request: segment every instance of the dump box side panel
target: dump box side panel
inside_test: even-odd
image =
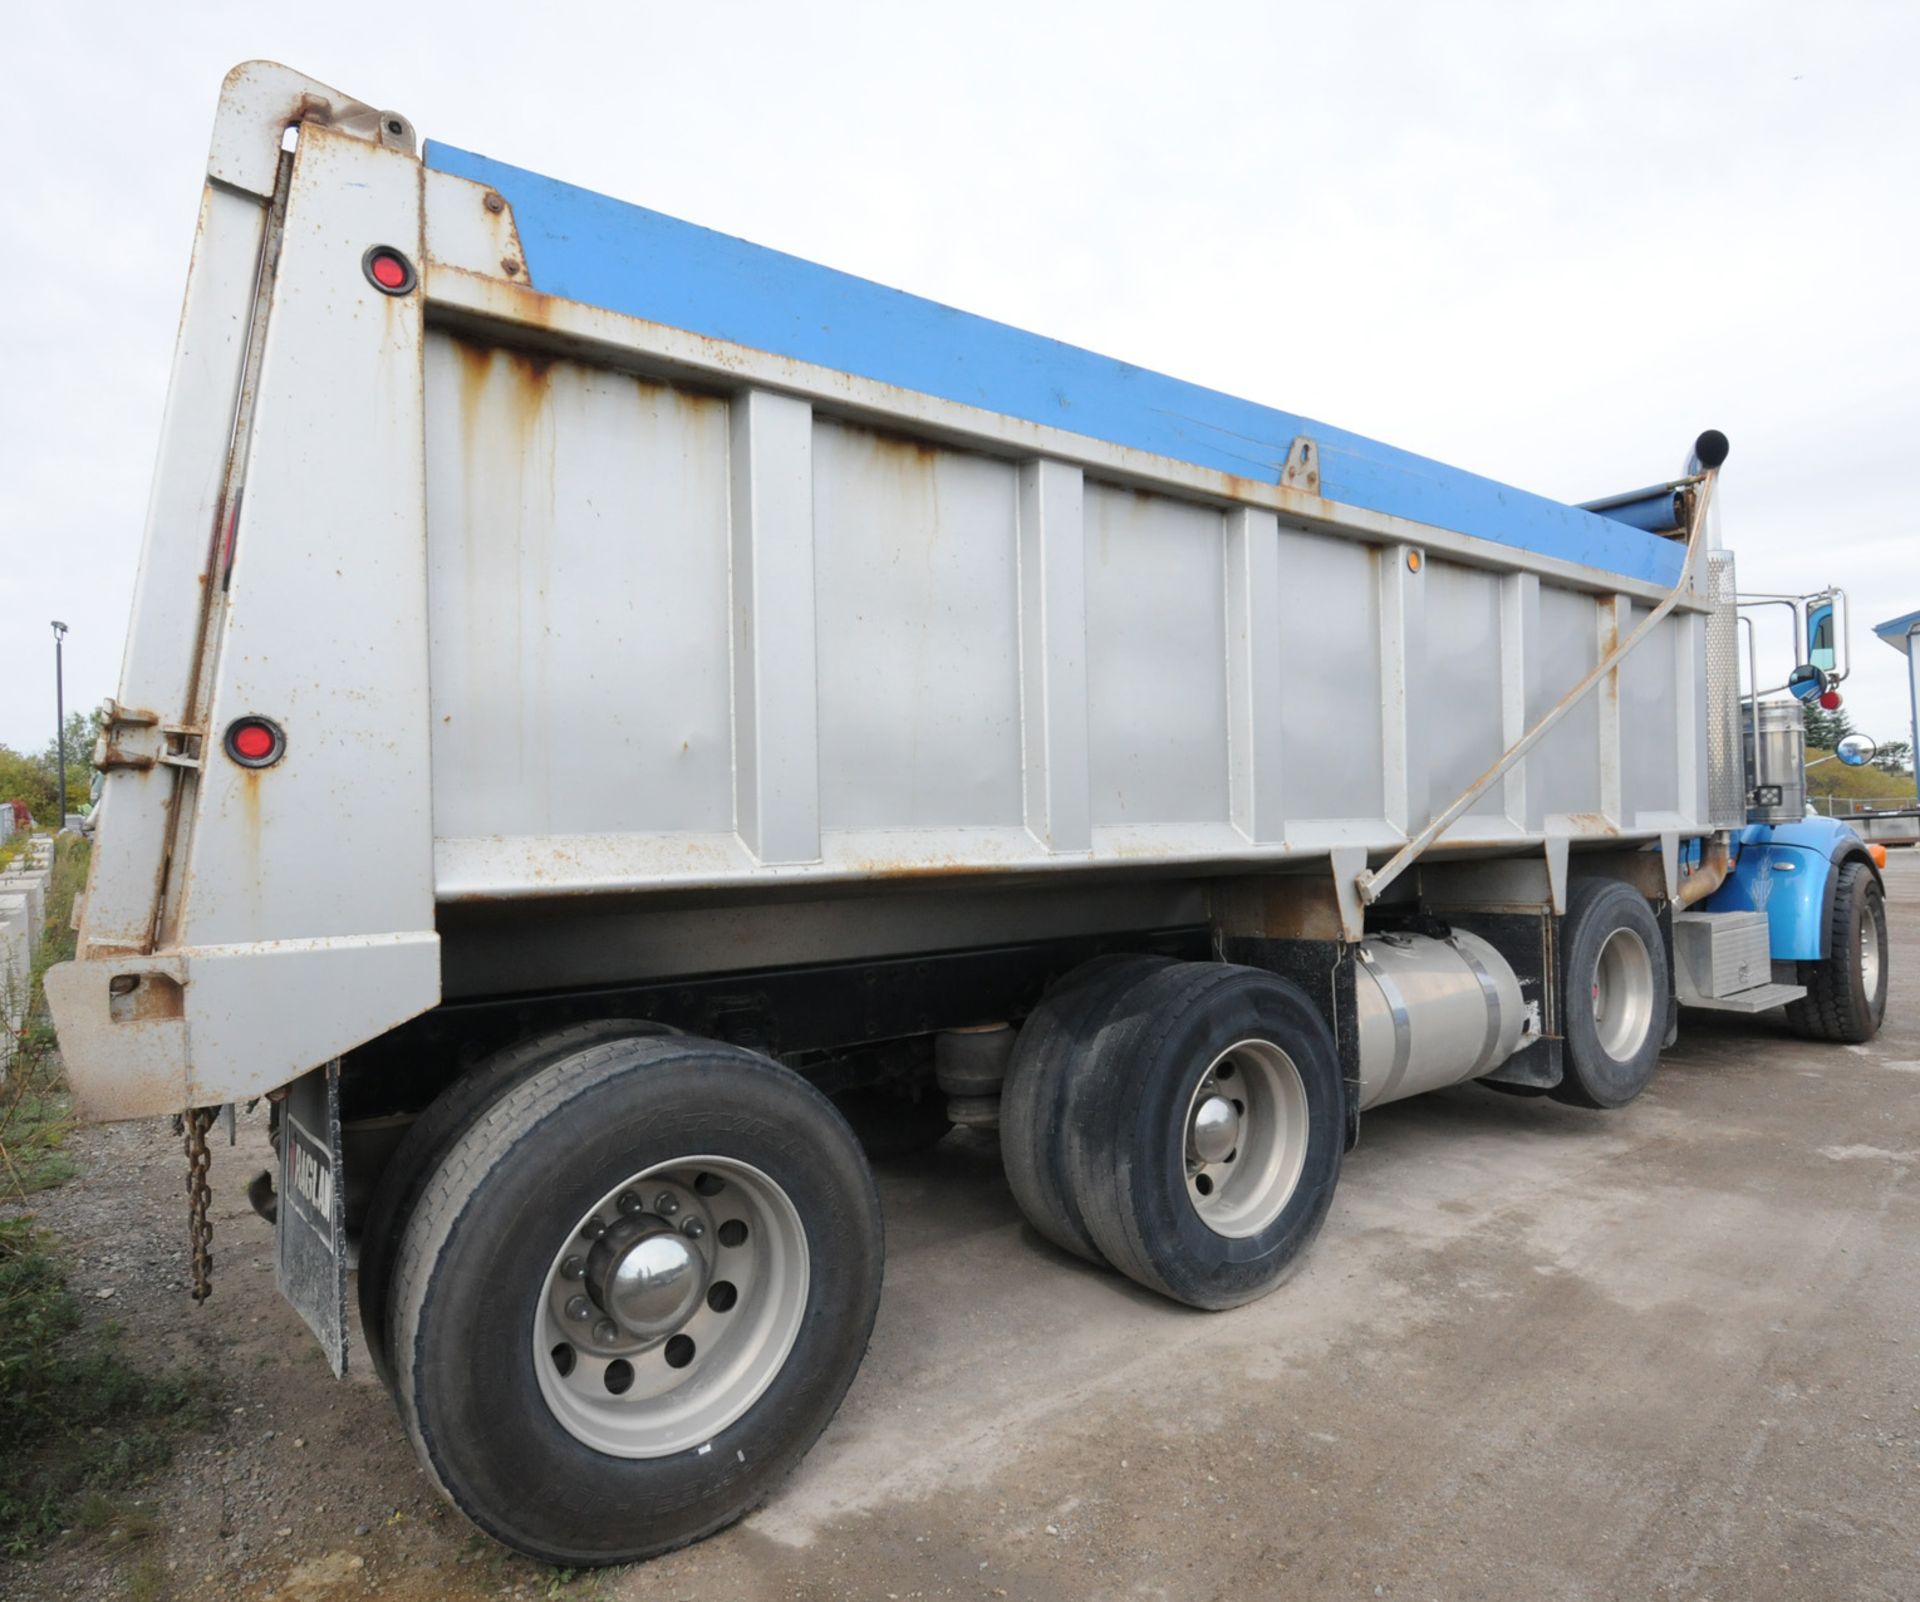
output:
[[[1437,814],[1649,611],[1651,600],[1541,577],[1520,552],[1499,568],[1422,546],[1307,528],[1260,507],[1119,480],[1059,459],[964,447],[901,415],[889,427],[827,403],[658,376],[439,329],[428,334],[426,385],[435,816],[442,898],[1000,872],[1094,864],[1128,868],[1280,862],[1347,846],[1386,851]],[[1702,816],[1697,613],[1681,610],[1447,834],[1445,847],[1517,846],[1548,834],[1648,836],[1694,827]],[[773,695],[803,715],[764,715]]]
[[[431,334],[426,355],[434,829],[439,836],[589,834],[629,830],[665,835],[730,834],[734,821],[729,710],[729,403],[723,398],[571,362],[540,359]]]

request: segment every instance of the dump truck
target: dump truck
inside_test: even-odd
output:
[[[277,64],[248,63],[225,79],[214,126],[120,685],[94,756],[103,781],[76,958],[46,981],[75,1098],[96,1120],[177,1115],[186,1140],[196,1296],[211,1288],[206,1138],[221,1109],[265,1099],[279,1162],[251,1190],[275,1228],[277,1280],[340,1371],[364,1358],[386,1384],[428,1476],[477,1527],[517,1550],[569,1566],[639,1559],[716,1531],[765,1498],[833,1416],[862,1359],[882,1285],[882,1224],[869,1159],[955,1138],[997,1142],[1030,1250],[1086,1259],[1194,1309],[1228,1309],[1275,1289],[1309,1250],[1370,1108],[1468,1081],[1602,1111],[1636,1098],[1687,1007],[1786,1012],[1803,1034],[1865,1040],[1886,1002],[1884,892],[1868,847],[1844,825],[1798,817],[1792,703],[1746,688],[1734,566],[1711,513],[1728,442],[1701,434],[1680,475],[1584,506],[1564,505],[1312,420],[1033,335],[473,154]]]

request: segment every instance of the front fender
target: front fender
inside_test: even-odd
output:
[[[1775,961],[1818,961],[1827,957],[1828,933],[1840,866],[1852,860],[1864,861],[1879,882],[1880,872],[1860,835],[1841,820],[1815,817],[1783,825],[1753,824],[1734,833],[1736,858],[1732,875],[1701,907],[1708,912],[1763,910],[1769,919],[1770,957]]]

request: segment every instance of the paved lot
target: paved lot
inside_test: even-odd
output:
[[[1920,1595],[1920,852],[1891,862],[1894,998],[1885,1033],[1870,1047],[1805,1046],[1774,1021],[1690,1020],[1649,1094],[1623,1113],[1595,1114],[1464,1088],[1371,1114],[1309,1268],[1272,1299],[1226,1315],[1189,1313],[1052,1252],[1020,1223],[990,1145],[953,1138],[926,1160],[883,1174],[891,1260],[873,1350],[841,1416],[775,1502],[728,1534],[646,1567],[576,1583],[604,1598],[1896,1598]],[[94,1232],[75,1277],[152,1309],[144,1340],[215,1365],[232,1400],[228,1423],[159,1488],[166,1584],[181,1595],[546,1595],[551,1573],[497,1554],[437,1507],[370,1380],[335,1386],[268,1290],[267,1231],[245,1213],[239,1187],[259,1161],[257,1130],[219,1157],[221,1284],[214,1303],[196,1313],[176,1291],[178,1162],[163,1131],[138,1128],[88,1136],[95,1175],[49,1201],[47,1223]],[[27,1595],[68,1594],[118,1571],[78,1546],[0,1580]],[[123,1235],[101,1247],[99,1208],[112,1207]]]

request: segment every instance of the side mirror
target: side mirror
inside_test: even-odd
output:
[[[1834,632],[1834,602],[1829,599],[1810,606],[1807,615],[1807,662],[1813,667],[1827,673],[1836,671],[1837,659]]]
[[[1861,767],[1871,763],[1877,753],[1877,743],[1869,736],[1858,733],[1846,735],[1838,744],[1835,754],[1842,763],[1851,767]]]
[[[1786,687],[1800,702],[1813,702],[1826,690],[1826,676],[1821,669],[1810,663],[1802,662],[1791,671]]]

